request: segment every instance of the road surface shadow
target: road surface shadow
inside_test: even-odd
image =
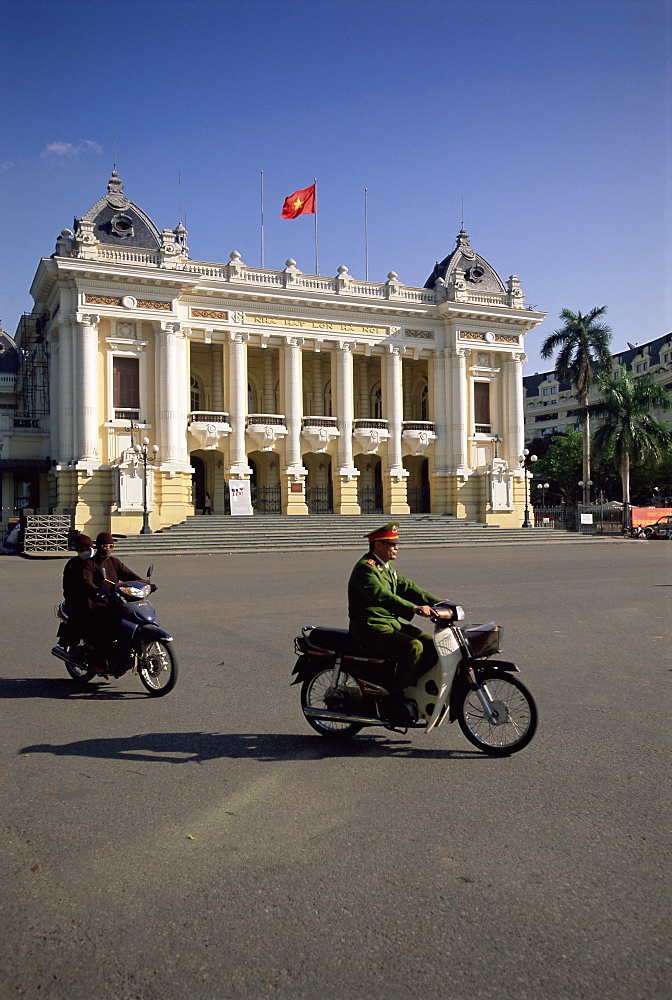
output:
[[[0,678],[0,699],[19,699],[23,698],[120,700],[128,700],[151,697],[143,689],[135,691],[126,691],[108,687],[109,683],[126,683],[126,678],[112,679],[108,682],[101,678],[93,679],[89,682],[80,682],[67,678]]]
[[[283,734],[221,734],[201,732],[180,733],[147,733],[127,737],[87,739],[58,745],[45,743],[24,747],[18,752],[22,754],[40,753],[120,760],[177,764],[194,763],[202,764],[212,760],[245,758],[267,763],[294,760],[317,760],[338,757],[403,757],[441,760],[480,759],[487,760],[486,756],[474,749],[452,750],[419,746],[403,736],[392,738],[382,735],[371,735],[344,742],[324,738],[320,736]]]

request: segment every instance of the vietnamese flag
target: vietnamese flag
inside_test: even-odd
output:
[[[281,214],[281,219],[293,219],[302,214],[315,214],[316,210],[315,183],[307,188],[296,191],[285,199]]]

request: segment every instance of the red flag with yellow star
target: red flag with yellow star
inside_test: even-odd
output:
[[[307,188],[296,191],[285,199],[281,214],[281,219],[293,219],[302,214],[315,214],[316,210],[315,183]]]

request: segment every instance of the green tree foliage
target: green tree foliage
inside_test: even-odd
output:
[[[546,452],[533,466],[535,481],[547,481],[550,486],[546,500],[575,502],[577,498],[576,494],[581,476],[583,446],[581,431],[570,429],[567,433],[554,435]]]
[[[623,504],[630,505],[630,473],[633,460],[660,462],[672,447],[672,438],[668,427],[653,417],[652,412],[655,408],[667,410],[672,406],[672,394],[668,388],[656,383],[649,374],[638,376],[629,371],[624,366],[615,375],[604,373],[599,379],[602,401],[589,408],[591,412],[602,417],[604,421],[595,434],[595,447],[601,449],[610,447],[613,454],[613,461],[621,476]]]
[[[543,358],[550,358],[557,349],[555,372],[560,380],[570,381],[576,389],[579,404],[584,409],[582,479],[585,484],[591,478],[590,463],[590,423],[586,405],[591,385],[597,373],[602,370],[611,370],[611,359],[610,348],[611,332],[608,326],[598,321],[606,312],[607,306],[593,308],[585,317],[581,312],[575,313],[566,308],[561,311],[560,316],[565,325],[545,339],[540,352]]]

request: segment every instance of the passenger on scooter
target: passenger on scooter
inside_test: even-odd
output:
[[[392,564],[398,553],[398,522],[391,522],[368,535],[370,551],[356,563],[349,580],[348,593],[350,632],[362,649],[375,657],[396,659],[396,666],[389,682],[391,697],[390,708],[393,722],[403,725],[413,720],[409,707],[403,698],[404,688],[415,684],[437,659],[432,635],[410,624],[414,615],[430,617],[430,605],[436,604],[440,600],[396,572]]]
[[[119,610],[115,604],[111,604],[100,592],[114,587],[117,583],[127,581],[137,581],[143,579],[126,566],[112,554],[115,542],[113,536],[106,532],[100,532],[96,539],[96,554],[84,563],[83,577],[87,595],[88,612],[87,619],[87,637],[99,648],[103,649],[115,639],[118,633],[120,618]]]
[[[88,614],[88,587],[84,580],[84,571],[86,562],[94,556],[94,543],[88,535],[79,534],[74,545],[77,554],[66,563],[63,573],[63,593],[65,608],[69,623],[72,627],[72,642],[75,642],[79,634],[79,629],[83,624]]]

